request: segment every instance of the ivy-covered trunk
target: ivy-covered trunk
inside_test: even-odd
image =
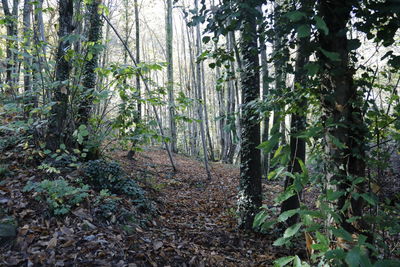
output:
[[[259,99],[260,93],[260,82],[259,63],[257,41],[257,30],[256,17],[260,15],[259,11],[256,8],[260,1],[252,0],[249,1],[242,0],[238,1],[242,25],[240,29],[241,34],[240,49],[242,60],[241,82],[243,102],[241,124],[241,145],[240,158],[241,162],[240,167],[240,182],[238,206],[239,222],[240,227],[246,229],[252,229],[254,217],[259,211],[262,203],[261,180],[261,172],[260,151],[257,147],[260,143],[260,126],[255,101]]]
[[[18,82],[18,53],[16,52],[18,49],[18,42],[15,40],[10,38],[16,38],[18,34],[18,10],[19,0],[13,0],[13,5],[11,9],[9,5],[8,0],[2,0],[3,10],[5,17],[5,23],[7,31],[7,36],[11,37],[6,39],[6,58],[7,56],[6,65],[6,82],[8,86],[5,91],[6,95],[11,96],[15,96],[17,87],[15,88]]]
[[[360,195],[363,191],[364,183],[362,179],[365,175],[365,138],[367,131],[361,110],[362,104],[362,92],[358,90],[353,81],[354,68],[350,65],[347,34],[347,25],[355,1],[341,0],[333,1],[321,0],[319,8],[320,15],[325,22],[329,31],[326,35],[322,30],[319,37],[320,46],[319,59],[321,63],[321,98],[325,114],[325,147],[328,158],[327,167],[327,195],[330,200],[335,200],[334,210],[338,216],[332,216],[336,221],[329,224],[339,225],[351,233],[356,233],[366,228],[362,219],[358,219],[351,223],[347,219],[362,215],[363,207]]]
[[[290,160],[288,168],[289,172],[295,175],[302,172],[300,161],[305,163],[306,155],[306,144],[305,139],[296,137],[300,133],[306,129],[306,124],[307,102],[303,93],[302,93],[307,86],[307,73],[304,67],[309,62],[310,52],[310,35],[306,36],[297,36],[297,52],[295,65],[294,86],[293,90],[299,93],[295,93],[295,100],[293,104],[295,107],[295,111],[291,116],[290,133]],[[300,202],[301,192],[296,192],[295,195],[282,202],[281,212],[296,209],[300,207]],[[306,0],[302,0],[299,11],[305,14],[303,21],[306,23],[311,14],[314,1]],[[289,226],[293,225],[298,222],[299,217],[297,213],[286,221]],[[285,179],[285,190],[294,184],[294,179],[288,176]]]
[[[68,97],[70,92],[69,87],[69,80],[71,69],[71,64],[65,56],[71,48],[71,43],[67,37],[73,32],[73,0],[59,0],[59,29],[58,33],[59,43],[56,58],[55,77],[59,84],[55,90],[53,98],[54,105],[52,107],[51,112],[51,116],[49,120],[48,131],[46,139],[47,145],[50,149],[55,150],[59,148],[60,144],[64,143],[66,138],[66,125],[68,112]]]
[[[79,109],[79,124],[83,125],[87,125],[89,120],[92,106],[93,99],[93,95],[96,85],[96,81],[97,77],[96,73],[96,69],[98,66],[99,57],[102,49],[101,43],[102,39],[102,28],[103,24],[99,10],[99,6],[101,2],[97,0],[93,0],[87,4],[87,13],[88,11],[87,21],[89,25],[87,36],[88,41],[89,45],[87,53],[87,58],[84,65],[83,86],[83,94]]]

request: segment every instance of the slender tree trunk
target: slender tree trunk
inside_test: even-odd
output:
[[[137,0],[134,0],[135,23],[135,33],[136,55],[136,60],[137,64],[141,64],[140,57],[140,40],[141,42],[140,35],[140,31],[139,10],[139,5]],[[139,124],[142,116],[141,91],[141,89],[140,76],[136,74],[136,89],[138,102],[137,103],[137,110],[136,123]]]
[[[257,40],[257,30],[256,17],[261,14],[256,10],[259,1],[255,0],[238,0],[242,21],[241,30],[241,36],[240,49],[243,63],[241,75],[242,96],[243,100],[242,114],[241,123],[242,127],[241,136],[241,146],[240,157],[241,161],[240,168],[240,179],[238,209],[239,219],[239,227],[250,230],[252,226],[255,215],[258,213],[262,203],[261,180],[261,171],[260,152],[257,147],[260,143],[260,125],[257,119],[257,113],[252,102],[258,99],[260,95],[260,83],[259,64]]]
[[[295,110],[299,110],[292,114],[291,121],[290,147],[291,153],[288,171],[293,174],[301,173],[302,171],[299,161],[305,163],[306,157],[306,144],[304,139],[295,136],[306,129],[306,112],[300,110],[303,108],[307,107],[307,102],[305,98],[301,96],[302,94],[302,90],[307,87],[307,73],[304,67],[309,62],[310,52],[310,37],[309,37],[297,38],[297,56],[295,65],[294,90],[300,92],[297,97],[298,98],[297,102],[292,104],[298,106]],[[297,194],[282,202],[281,212],[296,209],[300,207],[300,202],[301,192],[297,192]],[[312,13],[313,1],[302,0],[299,11],[308,14]],[[298,222],[299,216],[296,214],[286,221],[289,227]],[[294,179],[288,176],[285,179],[285,190],[294,183]]]
[[[172,10],[173,12],[172,0],[166,0],[167,4],[166,23],[166,32],[167,62],[168,66],[167,67],[167,79],[168,79],[167,83],[169,103],[169,122],[171,138],[171,150],[176,153],[177,151],[177,136],[176,127],[175,112],[174,93],[173,60],[173,15]]]
[[[47,146],[54,151],[58,149],[60,145],[66,140],[66,126],[68,110],[69,82],[71,68],[71,64],[65,57],[66,54],[71,47],[70,41],[65,37],[71,34],[73,30],[73,0],[58,0],[59,8],[59,32],[58,30],[59,44],[56,59],[56,80],[59,84],[54,93],[54,99],[55,104],[52,106],[50,119],[48,127],[47,138]]]
[[[196,77],[197,75],[196,83],[197,97],[200,101],[198,104],[198,114],[200,122],[199,121],[200,129],[200,134],[202,143],[203,151],[203,155],[205,167],[207,174],[208,179],[211,179],[211,174],[209,165],[207,147],[207,143],[205,131],[205,121],[203,105],[205,95],[203,99],[202,88],[201,77],[201,64],[199,61],[196,65]],[[200,56],[201,52],[201,38],[200,27],[198,24],[196,27],[196,48],[197,56]],[[195,8],[198,12],[198,0],[195,0]]]
[[[23,65],[24,67],[24,116],[27,118],[29,115],[30,108],[37,102],[32,92],[31,80],[32,74],[32,61],[30,53],[31,41],[30,41],[32,36],[31,21],[32,5],[29,0],[24,0],[23,15],[23,35],[24,43],[23,41],[24,57]]]
[[[259,40],[260,46],[261,71],[262,85],[262,95],[261,97],[264,102],[268,101],[269,87],[269,78],[268,63],[265,36],[264,34],[260,34]],[[261,142],[268,141],[269,137],[269,114],[264,116],[262,124]],[[262,152],[261,159],[262,171],[262,175],[266,177],[268,176],[269,168],[269,153]],[[260,5],[257,10],[262,14],[262,9]]]
[[[7,59],[6,80],[8,87],[6,90],[6,95],[11,96],[15,96],[16,92],[16,88],[18,81],[18,54],[12,51],[18,51],[18,44],[16,40],[6,39],[6,55]],[[19,0],[13,0],[12,10],[9,5],[8,0],[2,0],[3,9],[6,21],[7,36],[17,37],[18,33],[18,10]]]

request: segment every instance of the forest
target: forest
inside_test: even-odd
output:
[[[397,267],[400,262],[400,0],[0,0],[0,266],[114,266],[119,267],[154,266],[304,266]]]

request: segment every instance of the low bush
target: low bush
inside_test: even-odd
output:
[[[79,205],[88,195],[87,191],[89,190],[89,186],[85,185],[81,187],[75,187],[70,185],[66,180],[61,179],[59,180],[53,180],[55,181],[45,180],[39,183],[35,182],[28,182],[24,188],[24,192],[28,192],[33,191],[38,193],[38,200],[45,200],[51,212],[55,215],[64,215],[70,212],[71,208]]]

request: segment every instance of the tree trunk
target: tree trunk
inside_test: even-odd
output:
[[[18,51],[18,44],[16,40],[6,39],[6,55],[7,59],[6,76],[6,82],[8,86],[6,90],[6,96],[15,96],[17,88],[16,88],[18,81],[18,54],[12,50]],[[18,10],[19,0],[13,0],[13,5],[11,10],[8,3],[8,0],[2,0],[3,8],[4,13],[6,21],[7,36],[16,38],[18,34]]]
[[[23,35],[24,43],[23,41],[24,57],[23,65],[24,67],[24,115],[26,119],[29,115],[30,109],[34,106],[37,101],[35,99],[37,98],[31,93],[32,88],[31,84],[32,70],[32,61],[31,56],[29,53],[31,42],[32,34],[31,23],[32,5],[29,0],[24,0],[23,15]]]
[[[259,1],[253,0],[238,0],[240,9],[242,24],[240,29],[241,35],[240,49],[243,63],[241,75],[242,96],[243,102],[241,123],[242,127],[241,136],[241,146],[240,157],[241,161],[240,168],[240,182],[238,207],[239,219],[239,227],[250,230],[252,226],[255,215],[258,213],[262,203],[261,180],[261,171],[260,152],[257,147],[260,143],[260,126],[257,119],[257,112],[252,102],[258,99],[260,95],[260,82],[259,65],[257,41],[257,30],[256,17],[261,14],[256,10]]]
[[[353,79],[354,69],[350,66],[347,33],[347,24],[355,1],[340,0],[336,1],[321,0],[319,7],[320,15],[324,20],[329,30],[327,36],[321,31],[319,41],[321,50],[336,54],[338,58],[329,58],[326,53],[320,52],[318,56],[322,66],[321,77],[321,90],[320,94],[326,118],[327,125],[325,130],[326,152],[329,157],[327,169],[327,176],[328,190],[332,189],[335,192],[344,192],[335,203],[335,210],[340,218],[339,225],[351,233],[368,230],[362,218],[351,224],[346,220],[356,216],[362,216],[363,207],[362,198],[355,199],[352,195],[356,193],[363,193],[364,184],[357,184],[356,189],[351,189],[352,181],[356,177],[365,177],[365,138],[367,131],[363,118],[360,103],[362,95],[354,84]],[[348,201],[350,205],[346,208]]]
[[[58,30],[59,43],[56,58],[56,68],[55,72],[56,80],[59,84],[55,91],[53,101],[56,103],[52,106],[46,141],[49,148],[54,151],[58,149],[60,145],[66,141],[66,126],[68,110],[69,82],[69,78],[71,70],[71,64],[65,57],[66,54],[71,47],[70,41],[65,37],[71,34],[73,30],[72,20],[73,22],[73,0],[58,0],[59,10],[59,32]]]
[[[97,78],[96,69],[99,63],[99,57],[101,52],[102,30],[103,23],[99,11],[99,6],[102,1],[91,1],[86,7],[88,12],[87,21],[88,22],[87,39],[90,45],[88,47],[88,52],[91,56],[85,60],[83,68],[83,79],[82,83],[83,87],[82,101],[81,101],[78,113],[79,115],[79,125],[88,125],[89,120],[91,112],[93,101],[93,94],[95,90],[96,86],[96,82]]]
[[[288,171],[293,174],[300,173],[302,172],[301,166],[299,162],[300,160],[305,164],[306,154],[306,146],[305,139],[296,137],[295,136],[306,129],[306,114],[300,110],[308,105],[305,98],[301,96],[302,90],[307,87],[307,73],[304,67],[309,62],[310,52],[309,48],[310,44],[310,37],[308,36],[303,38],[297,37],[297,56],[295,66],[294,91],[300,91],[297,97],[297,102],[292,104],[299,108],[295,108],[296,112],[292,114],[291,121],[290,147],[291,153]],[[296,209],[300,207],[300,202],[301,192],[297,192],[297,194],[282,202],[281,212]],[[312,13],[313,2],[308,0],[302,0],[299,11],[308,14]],[[288,226],[291,226],[298,222],[299,216],[296,214],[286,221]],[[295,182],[292,177],[287,176],[285,180],[285,190]]]
[[[172,0],[167,0],[166,27],[166,32],[167,64],[168,64],[167,69],[167,83],[169,103],[169,121],[171,140],[171,149],[175,154],[177,151],[177,136],[176,127],[175,112],[174,89],[173,66],[173,17],[172,10],[173,12]]]

